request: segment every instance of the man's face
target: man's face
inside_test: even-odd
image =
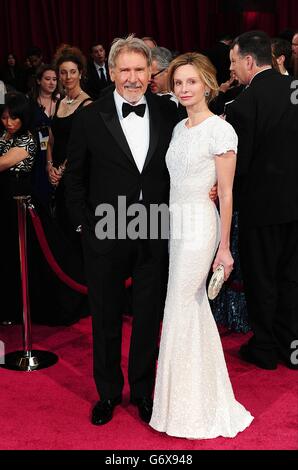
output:
[[[105,50],[103,46],[99,44],[100,45],[97,45],[92,48],[92,52],[91,55],[95,63],[99,64],[100,65],[104,63],[105,61]]]
[[[168,73],[167,69],[161,69],[159,68],[156,60],[153,60],[152,63],[151,72],[151,76],[150,85],[152,93],[163,93],[167,91],[168,87],[168,82],[167,84],[168,77]]]
[[[151,70],[147,63],[146,57],[141,53],[129,51],[122,51],[116,59],[115,67],[110,69],[111,80],[115,83],[116,90],[125,100],[132,104],[134,104],[138,102],[146,92],[151,74]]]
[[[235,73],[239,82],[242,84],[248,84],[251,78],[249,73],[251,58],[247,57],[242,57],[239,53],[239,46],[235,45],[233,49],[230,50],[230,62],[231,60],[230,70]]]
[[[296,59],[298,59],[298,33],[296,34],[295,34],[292,40],[292,49],[293,57]]]
[[[31,64],[31,66],[37,69],[41,64],[42,62],[42,56],[32,55],[30,57],[29,55],[29,60]]]

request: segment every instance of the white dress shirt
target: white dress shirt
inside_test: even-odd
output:
[[[132,112],[128,116],[123,119],[122,110],[122,103],[129,103],[115,90],[114,93],[114,98],[119,119],[121,126],[129,146],[137,167],[140,173],[142,172],[146,157],[148,152],[150,136],[149,115],[148,107],[147,105],[145,96],[144,95],[137,104],[146,104],[145,116],[141,117]]]

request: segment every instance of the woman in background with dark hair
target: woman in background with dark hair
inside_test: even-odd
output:
[[[12,322],[21,320],[21,289],[18,239],[17,206],[13,197],[17,195],[31,195],[31,173],[35,159],[37,146],[35,141],[29,130],[30,126],[30,108],[28,99],[21,93],[13,92],[5,95],[5,104],[0,107],[1,124],[0,139],[0,212],[2,221],[0,233],[1,266],[0,275],[1,302],[7,307],[0,309],[0,321]]]
[[[33,88],[29,94],[32,108],[33,129],[38,146],[38,153],[34,167],[33,176],[33,193],[36,199],[44,205],[48,206],[52,192],[52,187],[49,182],[48,176],[46,170],[46,159],[47,149],[52,121],[54,115],[59,94],[57,76],[55,68],[51,65],[47,64],[42,64],[37,71]]]
[[[54,189],[54,196],[55,204],[53,209],[54,223],[60,239],[56,239],[54,250],[57,254],[59,263],[64,272],[78,282],[84,284],[82,251],[80,234],[75,232],[70,224],[65,204],[65,191],[63,173],[67,160],[67,148],[73,121],[76,113],[84,106],[90,104],[92,100],[81,88],[81,79],[85,72],[86,61],[81,51],[77,48],[66,45],[59,48],[55,55],[55,63],[60,82],[65,92],[65,97],[57,102],[55,113],[52,120],[49,142],[47,148],[47,170],[50,182]],[[55,290],[56,302],[56,308],[48,319],[48,323],[63,324],[71,324],[88,314],[87,296],[81,294],[72,290],[67,286],[57,281]]]
[[[2,70],[1,77],[7,87],[8,91],[15,91],[24,92],[26,91],[25,80],[25,75],[24,71],[18,64],[15,54],[10,52],[6,56],[4,66]]]
[[[47,150],[47,169],[51,184],[56,187],[56,195],[57,217],[59,217],[63,226],[67,217],[64,202],[64,184],[62,178],[67,159],[67,147],[74,117],[77,111],[92,102],[91,98],[81,89],[81,80],[86,68],[86,60],[80,50],[73,47],[67,46],[60,50],[60,55],[56,54],[56,66],[60,82],[64,89],[65,93],[65,97],[58,101],[53,119],[49,143]]]

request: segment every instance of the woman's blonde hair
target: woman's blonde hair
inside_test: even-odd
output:
[[[169,67],[168,76],[168,81],[170,90],[174,93],[174,75],[177,69],[182,66],[186,65],[190,65],[194,66],[197,70],[200,77],[203,82],[208,88],[210,92],[206,99],[208,105],[218,94],[219,87],[216,78],[216,69],[208,58],[202,54],[194,52],[190,52],[181,55],[174,59],[171,63]]]

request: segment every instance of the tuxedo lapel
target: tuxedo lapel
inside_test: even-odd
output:
[[[159,109],[156,102],[151,98],[150,94],[146,94],[146,98],[149,110],[150,134],[150,138],[149,147],[145,161],[144,166],[142,171],[144,171],[151,159],[156,149],[158,143],[160,128],[160,116]]]
[[[116,106],[114,100],[113,93],[100,100],[102,105],[99,112],[102,118],[104,123],[115,140],[121,149],[125,154],[130,161],[135,167],[137,170],[137,167],[129,146],[122,129],[118,116]]]
[[[118,116],[113,94],[109,94],[100,100],[101,104],[101,108],[99,112],[102,118],[104,123],[113,137],[116,141],[120,148],[137,170],[137,167],[129,146],[122,129]],[[158,142],[160,130],[160,115],[158,105],[150,95],[146,96],[149,112],[150,139],[149,146],[143,169],[142,171],[144,171],[151,159],[156,149]]]

